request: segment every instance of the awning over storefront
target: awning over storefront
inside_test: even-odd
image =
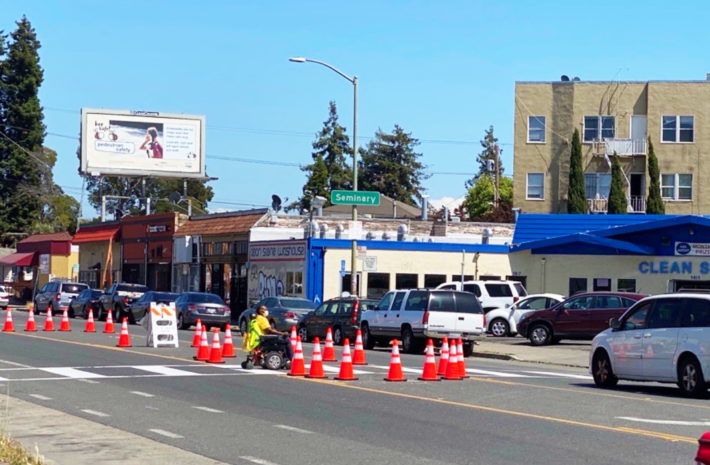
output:
[[[86,229],[77,231],[72,240],[73,244],[87,243],[92,242],[105,242],[115,238],[119,230],[119,225],[111,228],[106,228],[98,230],[96,229]]]
[[[21,266],[25,267],[36,266],[37,264],[35,259],[36,253],[14,253],[1,258],[0,259],[0,265],[9,266]]]

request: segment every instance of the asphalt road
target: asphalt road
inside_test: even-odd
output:
[[[134,348],[116,349],[118,335],[82,333],[83,320],[74,320],[72,333],[23,333],[26,314],[14,312],[17,333],[0,333],[0,390],[20,399],[159,441],[226,463],[276,465],[327,463],[448,464],[692,464],[698,437],[710,427],[710,405],[707,400],[682,399],[673,385],[623,383],[614,391],[597,390],[586,371],[535,364],[467,358],[470,380],[430,383],[415,381],[425,357],[402,355],[407,383],[385,383],[389,351],[367,351],[369,366],[357,367],[359,380],[348,383],[287,377],[284,373],[260,370],[245,372],[239,368],[243,353],[221,366],[193,362],[192,332],[181,332],[181,349],[146,349],[143,328],[131,325]],[[328,363],[331,378],[337,370],[337,363]]]

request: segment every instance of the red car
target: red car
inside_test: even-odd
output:
[[[531,340],[532,345],[540,346],[558,342],[562,339],[592,339],[600,332],[608,328],[610,319],[619,317],[631,306],[648,295],[643,294],[612,292],[592,292],[577,294],[549,309],[527,313],[518,323],[517,328],[520,335]]]

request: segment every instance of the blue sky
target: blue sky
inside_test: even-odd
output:
[[[39,35],[45,80],[40,93],[48,134],[45,145],[58,151],[56,181],[79,199],[81,185],[76,154],[80,107],[153,111],[206,115],[207,127],[207,173],[220,179],[212,184],[216,193],[212,209],[269,205],[272,193],[295,200],[306,178],[297,167],[209,159],[209,155],[309,164],[312,140],[326,118],[329,100],[337,101],[341,124],[352,130],[352,85],[335,74],[318,65],[289,63],[289,56],[302,56],[326,61],[359,79],[359,144],[365,144],[378,128],[390,132],[396,123],[422,141],[423,160],[431,172],[473,172],[484,130],[492,124],[502,144],[505,173],[512,174],[514,89],[515,80],[557,80],[562,73],[590,80],[704,79],[709,69],[707,46],[710,36],[706,23],[710,6],[701,1],[667,4],[638,1],[556,2],[400,1],[317,2],[313,1],[129,1],[113,2],[44,0],[3,2],[0,29],[12,30],[16,20],[26,13]],[[424,184],[432,198],[463,196],[466,176],[435,174]],[[86,203],[84,216],[95,216]]]

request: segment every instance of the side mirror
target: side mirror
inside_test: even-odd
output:
[[[610,325],[613,330],[619,330],[621,327],[621,321],[617,318],[612,318],[610,321]]]

